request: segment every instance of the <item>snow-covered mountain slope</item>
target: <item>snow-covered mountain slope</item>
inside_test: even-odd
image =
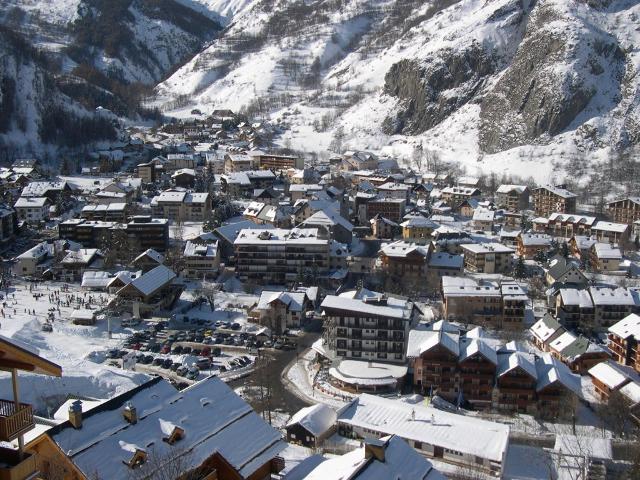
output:
[[[46,145],[55,145],[67,147],[77,147],[94,142],[115,140],[117,133],[112,121],[82,107],[60,91],[48,69],[47,59],[29,45],[27,41],[17,33],[0,28],[0,160],[9,159],[14,155],[23,152],[32,152],[36,149],[41,151],[46,149]]]
[[[640,3],[629,0],[313,0],[304,2],[254,0],[238,12],[222,36],[157,87],[156,105],[175,115],[186,115],[195,106],[206,112],[214,108],[240,109],[291,127],[282,142],[306,150],[367,148],[410,158],[417,147],[436,150],[446,159],[462,160],[470,170],[489,169],[549,181],[559,167],[578,157],[598,160],[607,157],[612,149],[620,150],[640,142],[639,31]]]

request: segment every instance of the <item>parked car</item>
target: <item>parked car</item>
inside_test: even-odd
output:
[[[180,364],[176,362],[173,362],[170,368],[171,371],[176,372],[177,370],[180,366]]]
[[[162,368],[167,369],[169,369],[171,366],[173,362],[171,359],[165,359],[162,364]]]
[[[154,356],[152,355],[145,355],[141,363],[144,364],[150,364],[153,362],[154,358]]]
[[[152,365],[157,366],[161,366],[165,359],[161,357],[155,357],[153,360]]]
[[[173,347],[172,353],[175,354],[181,354],[183,350],[183,347],[181,345],[177,345]]]
[[[211,365],[211,363],[210,359],[206,357],[201,357],[203,358],[199,358],[196,362],[196,366],[200,369],[209,369]]]
[[[170,344],[167,344],[163,345],[159,353],[166,354],[170,353],[171,349],[171,345]]]
[[[198,368],[196,367],[191,367],[188,371],[186,377],[188,379],[192,380],[196,380],[199,375],[200,372]]]
[[[201,352],[200,355],[204,357],[209,357],[211,354],[211,348],[207,347],[204,347]]]
[[[182,365],[177,368],[176,373],[181,376],[185,376],[186,375],[188,371],[188,367]]]
[[[182,353],[185,354],[190,354],[192,352],[192,348],[189,346],[185,346],[184,348],[183,346]]]

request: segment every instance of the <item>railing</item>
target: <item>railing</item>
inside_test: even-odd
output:
[[[36,456],[32,454],[26,453],[21,461],[18,453],[16,450],[5,448],[0,448],[0,480],[22,480],[31,477],[37,470]]]
[[[17,409],[14,402],[4,400],[0,400],[0,441],[10,441],[16,438],[22,433],[26,432],[34,427],[34,419],[31,405],[25,404],[19,404]]]

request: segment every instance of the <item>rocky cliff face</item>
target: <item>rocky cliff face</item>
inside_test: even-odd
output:
[[[492,52],[488,52],[477,42],[473,42],[463,50],[445,49],[439,56],[428,59],[425,63],[405,59],[393,65],[385,75],[384,93],[400,99],[397,111],[394,116],[387,118],[382,126],[387,134],[407,134],[411,135],[423,132],[437,125],[466,103],[473,100],[487,76],[495,73],[497,63]]]
[[[605,98],[599,99],[612,109],[620,98],[620,83],[624,73],[625,55],[615,37],[580,17],[568,15],[567,11],[550,2],[540,2],[533,11],[527,25],[526,33],[512,61],[492,88],[488,90],[482,99],[480,134],[480,147],[485,151],[491,153],[547,139],[563,132],[575,122],[580,122],[579,117],[582,112],[588,117],[587,107],[597,94]]]

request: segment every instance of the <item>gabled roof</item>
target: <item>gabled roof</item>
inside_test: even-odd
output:
[[[146,296],[153,294],[154,292],[171,282],[177,275],[169,268],[163,265],[160,265],[132,281],[130,285],[137,289],[141,293]]]
[[[150,248],[146,250],[139,255],[134,260],[134,264],[146,257],[150,259],[159,264],[162,264],[164,261],[164,256],[160,253],[155,250]]]
[[[243,478],[249,477],[286,447],[278,431],[271,427],[254,412],[251,407],[220,380],[215,377],[209,377],[182,391],[178,391],[159,376],[126,393],[115,397],[83,413],[82,429],[74,429],[68,421],[53,427],[48,431],[48,435],[88,478],[98,472],[102,478],[121,479],[129,477],[131,470],[122,460],[129,460],[136,449],[166,458],[186,451],[190,453],[184,457],[189,469],[196,468],[212,455],[218,453]],[[138,422],[132,426],[123,418],[122,409],[129,402],[137,409]],[[184,437],[174,445],[162,440],[177,426],[184,431]]]
[[[536,390],[539,392],[552,385],[558,383],[577,395],[582,397],[581,386],[581,380],[579,375],[573,374],[566,365],[555,358],[549,353],[545,353],[536,361],[537,381]]]
[[[288,427],[298,424],[305,428],[310,433],[317,437],[324,434],[335,424],[337,417],[336,412],[325,404],[320,403],[300,410],[295,414],[291,418],[287,424]]]
[[[495,348],[482,339],[475,338],[468,341],[460,341],[460,350],[459,361],[462,362],[476,355],[476,354],[480,355],[495,365],[498,365],[498,357]]]
[[[555,318],[548,314],[545,314],[542,318],[535,323],[530,329],[531,333],[538,339],[542,342],[546,342],[559,332],[566,330],[562,326]]]
[[[537,372],[532,355],[518,351],[508,353],[501,353],[498,357],[498,376],[502,376],[510,372],[515,369],[519,369],[523,371],[533,379],[537,379]]]

